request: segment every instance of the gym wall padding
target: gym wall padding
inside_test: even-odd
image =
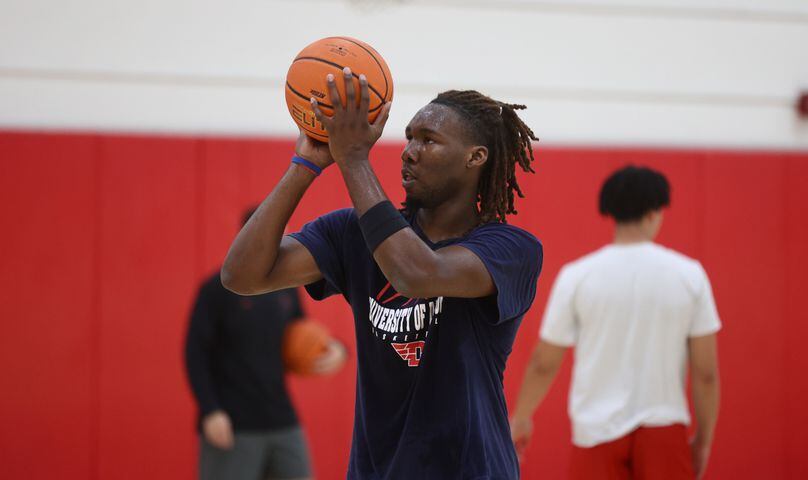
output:
[[[195,471],[194,407],[184,375],[182,347],[188,314],[199,283],[218,267],[238,227],[243,208],[262,199],[285,170],[293,150],[293,139],[243,139],[20,132],[0,132],[0,322],[0,479],[192,479]],[[805,478],[808,474],[808,409],[808,347],[808,315],[805,308],[808,264],[808,153],[538,147],[535,176],[520,176],[527,198],[518,201],[513,223],[528,229],[544,242],[545,262],[534,307],[525,318],[506,372],[505,390],[512,403],[537,332],[548,291],[561,265],[609,241],[611,225],[596,213],[596,195],[602,179],[615,168],[631,161],[665,171],[673,186],[673,204],[667,213],[659,242],[701,260],[710,275],[724,328],[719,337],[723,401],[708,478]],[[306,301],[307,311],[349,344],[350,362],[340,374],[322,379],[289,379],[310,442],[317,479],[344,478],[351,438],[355,372],[352,321],[342,299],[333,298],[323,302]],[[523,478],[565,478],[570,449],[566,402],[569,360],[536,416],[536,433],[523,465]],[[329,210],[350,205],[337,170],[330,168],[314,184],[291,221],[291,230]],[[400,202],[400,144],[387,145],[374,149],[373,162],[389,195]]]

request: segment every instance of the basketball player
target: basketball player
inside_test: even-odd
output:
[[[515,113],[524,106],[501,103],[474,91],[444,91],[415,115],[406,128],[407,143],[402,155],[402,182],[407,196],[403,214],[390,203],[368,161],[368,153],[381,134],[391,106],[387,103],[374,123],[367,122],[369,98],[367,80],[359,75],[360,92],[354,90],[352,72],[343,70],[347,107],[336,99],[333,117],[324,116],[312,98],[313,109],[329,133],[330,145],[319,145],[300,134],[292,165],[234,241],[221,272],[225,287],[242,294],[255,294],[303,284],[316,300],[338,293],[350,303],[355,317],[358,363],[354,432],[347,476],[351,479],[518,479],[518,463],[510,436],[502,380],[506,360],[522,317],[532,303],[542,260],[541,244],[530,233],[504,223],[507,214],[514,213],[514,194],[522,195],[515,177],[515,165],[531,172],[533,134]],[[307,224],[301,232],[282,237],[283,229],[299,201],[319,172],[334,162],[339,168],[355,208],[334,211]],[[339,99],[334,76],[327,76],[330,98]]]
[[[600,193],[600,212],[616,220],[614,242],[563,267],[556,280],[545,312],[539,341],[526,372],[512,423],[514,443],[521,454],[531,437],[533,412],[546,394],[561,363],[567,347],[575,346],[575,361],[568,407],[573,427],[572,479],[690,479],[703,474],[709,456],[720,399],[715,335],[721,326],[707,275],[699,262],[652,242],[662,224],[662,208],[669,204],[669,184],[663,175],[650,169],[630,166],[613,173],[605,182]],[[689,449],[686,427],[690,420],[684,380],[688,363],[697,425],[695,436]]]
[[[223,289],[218,272],[203,283],[196,299],[186,337],[185,351],[186,369],[198,411],[197,424],[200,434],[198,471],[199,480],[301,480],[312,477],[306,440],[284,382],[284,368],[280,350],[284,328],[304,316],[297,289],[282,290],[249,298],[241,297]],[[315,366],[318,374],[334,373],[345,359],[345,348],[335,339],[327,351],[319,357]],[[255,209],[249,209],[243,219],[245,224]]]

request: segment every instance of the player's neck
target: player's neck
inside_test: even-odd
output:
[[[620,245],[648,242],[652,241],[655,238],[653,233],[645,224],[638,222],[633,223],[617,224],[615,228],[614,240],[613,243]]]
[[[476,205],[469,202],[447,201],[433,208],[420,208],[417,214],[418,225],[427,237],[434,243],[444,240],[463,236],[478,224],[479,216]]]

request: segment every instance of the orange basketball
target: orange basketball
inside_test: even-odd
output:
[[[317,41],[307,46],[297,55],[289,69],[286,80],[286,103],[292,118],[310,137],[323,142],[328,142],[328,133],[316,118],[310,104],[310,98],[316,98],[323,113],[329,116],[333,114],[332,101],[328,92],[326,77],[329,72],[335,76],[337,88],[344,104],[345,98],[345,88],[342,71],[344,67],[349,67],[354,75],[353,81],[358,101],[359,87],[358,77],[361,73],[367,77],[370,97],[368,120],[372,122],[378,115],[384,103],[391,101],[393,96],[393,82],[388,66],[378,52],[369,45],[359,40],[347,37],[329,37]]]
[[[316,359],[328,350],[328,346],[331,339],[329,332],[322,324],[312,320],[300,320],[292,323],[285,329],[282,345],[282,356],[285,368],[288,372],[304,375],[309,375],[313,373],[313,366]]]

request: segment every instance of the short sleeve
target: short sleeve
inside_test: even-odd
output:
[[[468,249],[478,256],[488,271],[497,289],[497,303],[499,315],[496,324],[515,319],[525,314],[535,298],[537,280],[542,266],[543,253],[541,244],[533,235],[516,227],[500,224],[491,224],[477,229],[458,245]]]
[[[343,251],[343,247],[346,227],[355,215],[353,209],[341,209],[322,216],[304,225],[300,232],[289,235],[307,248],[313,257],[323,277],[322,280],[310,284],[305,287],[310,296],[317,301],[338,293],[344,293],[346,289],[346,275]]]
[[[576,344],[578,331],[573,301],[575,290],[575,282],[567,267],[563,267],[560,271],[552,288],[545,311],[540,330],[540,338],[555,345],[568,347]]]
[[[689,332],[689,337],[705,336],[716,332],[721,329],[721,324],[709,279],[703,267],[699,264],[698,266],[700,290],[697,293],[695,301],[692,321]]]

